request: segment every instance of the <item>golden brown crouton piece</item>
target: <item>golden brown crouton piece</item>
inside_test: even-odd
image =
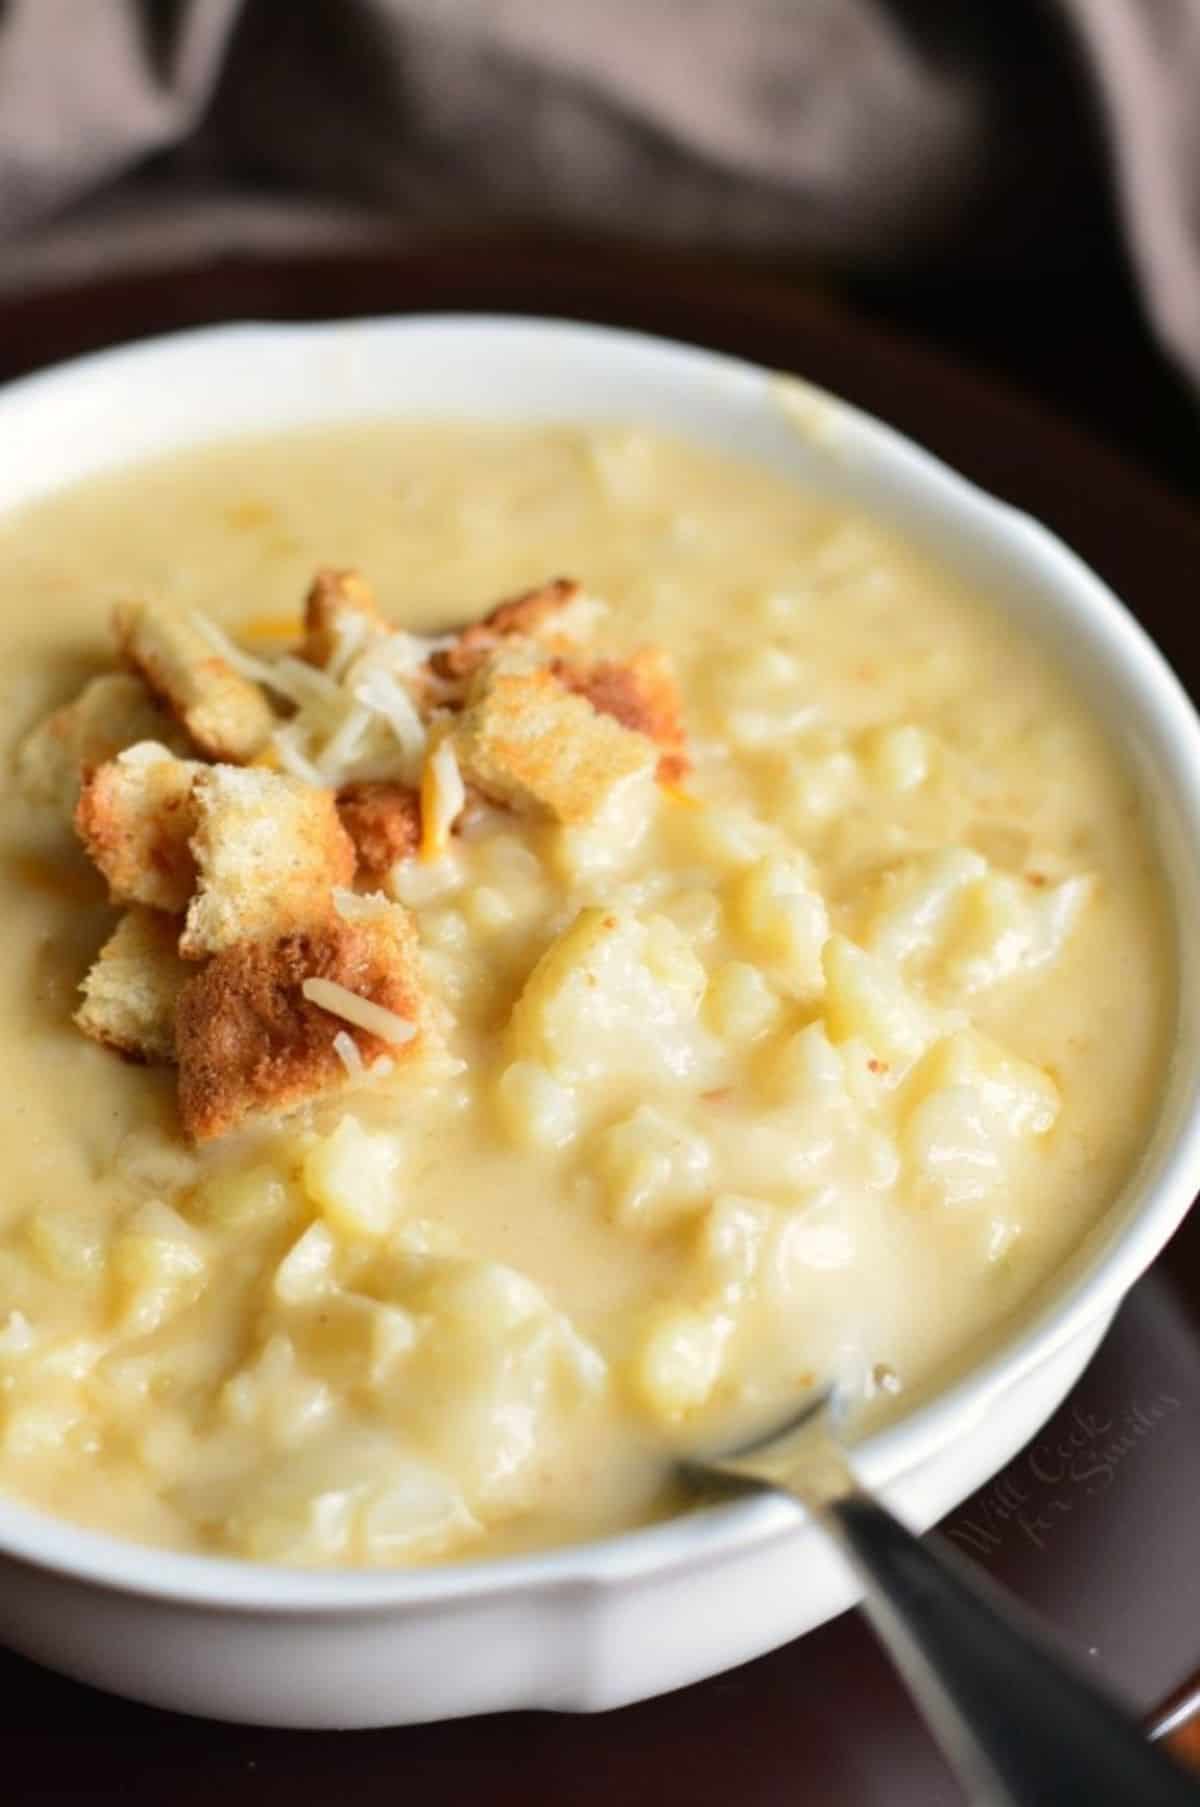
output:
[[[144,740],[161,740],[174,751],[184,751],[187,740],[169,716],[157,705],[141,679],[130,673],[109,673],[90,680],[75,699],[56,710],[35,727],[18,748],[17,772],[23,791],[34,802],[56,802],[68,816],[75,810],[82,777],[127,747]]]
[[[535,636],[580,594],[581,587],[576,580],[560,577],[503,600],[494,606],[484,618],[483,626],[499,636],[519,635]]]
[[[690,770],[682,712],[682,703],[668,656],[662,649],[647,645],[625,660],[601,660],[587,665],[556,658],[550,666],[556,676],[570,691],[583,696],[601,713],[650,738],[661,749],[657,775],[662,783],[678,783]]]
[[[185,1132],[196,1142],[220,1136],[258,1113],[283,1113],[346,1082],[347,1070],[334,1039],[348,1033],[367,1066],[380,1055],[406,1060],[419,1044],[420,1034],[402,1043],[390,1043],[305,999],[305,980],[326,979],[421,1029],[422,1016],[416,936],[409,917],[397,908],[378,916],[347,921],[334,914],[323,924],[266,941],[239,944],[214,957],[185,987],[179,999],[176,1028],[180,1075],[180,1107]]]
[[[201,769],[192,789],[195,824],[191,844],[199,886],[188,911],[180,952],[193,960],[250,940],[271,939],[330,912],[332,887],[350,884],[356,864],[353,845],[339,822],[333,794],[291,777],[259,769],[213,766]]]
[[[453,645],[436,653],[430,661],[435,674],[445,679],[465,679],[476,671],[503,639],[514,636],[537,638],[562,610],[580,594],[580,585],[575,580],[560,578],[501,601],[479,622],[470,625],[460,633]]]
[[[373,885],[382,881],[395,864],[416,854],[421,843],[421,812],[419,795],[414,789],[401,783],[382,781],[361,781],[345,784],[337,793],[337,814],[355,849],[358,876]]]
[[[473,681],[467,706],[454,732],[461,772],[487,796],[515,807],[545,812],[563,823],[579,823],[593,818],[620,784],[656,766],[655,746],[642,734],[630,731],[563,686],[548,668],[519,669],[498,661],[481,671]]]
[[[305,633],[303,656],[308,662],[323,668],[348,646],[360,651],[373,639],[392,630],[392,626],[379,609],[371,586],[357,571],[323,568],[317,572],[306,598],[304,611]]]
[[[261,751],[277,722],[262,688],[236,672],[190,621],[143,603],[121,603],[114,612],[114,628],[121,653],[182,723],[199,749],[210,758],[245,764]]]
[[[139,903],[179,914],[186,908],[195,886],[195,867],[189,844],[194,825],[191,797],[193,779],[206,768],[196,762],[177,759],[156,742],[143,742],[97,768],[84,783],[75,814],[75,827],[89,855],[107,882],[114,901]]]
[[[177,920],[150,909],[135,907],[124,913],[81,986],[84,1000],[74,1020],[86,1035],[134,1060],[172,1063],[175,1057],[175,1016],[179,992],[195,970],[181,961],[176,948],[180,925]]]

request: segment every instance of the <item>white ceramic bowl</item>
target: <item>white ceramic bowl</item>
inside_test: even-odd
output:
[[[860,1471],[914,1525],[928,1526],[1002,1465],[1054,1409],[1086,1363],[1123,1295],[1165,1243],[1200,1186],[1200,723],[1159,655],[1104,585],[1050,533],[973,487],[892,430],[814,390],[785,415],[769,373],[740,362],[626,333],[568,324],[462,317],[402,319],[307,327],[249,325],[195,332],[94,356],[13,386],[0,396],[0,511],[121,462],[244,431],[390,413],[537,418],[639,419],[761,462],[806,487],[853,499],[897,523],[962,572],[1069,662],[1140,779],[1171,882],[1180,968],[1176,1051],[1155,1127],[1131,1184],[1044,1295],[959,1381],[860,1448]],[[818,1624],[850,1603],[854,1586],[820,1535],[782,1503],[760,1500],[711,1510],[586,1547],[426,1572],[312,1573],[148,1550],[0,1501],[0,1637],[22,1652],[86,1681],[160,1705],[237,1720],[303,1727],[382,1725],[520,1706],[602,1709],[681,1685],[756,1655]]]

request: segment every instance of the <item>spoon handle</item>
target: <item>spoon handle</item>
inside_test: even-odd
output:
[[[919,1541],[876,1501],[856,1491],[826,1501],[821,1513],[865,1585],[865,1609],[946,1750],[974,1791],[972,1799],[1009,1807],[1200,1807],[1200,1788],[1163,1752],[1148,1743],[1134,1722],[1109,1696],[1059,1654],[1016,1608],[936,1537]]]

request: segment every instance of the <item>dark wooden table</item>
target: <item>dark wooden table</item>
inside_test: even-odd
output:
[[[216,1726],[118,1702],[0,1654],[0,1709],[5,1799],[15,1802],[274,1803],[311,1807],[339,1796],[363,1807],[465,1802],[688,1806],[952,1807],[962,1796],[857,1615],[848,1615],[787,1649],[673,1696],[594,1719],[528,1714],[389,1732],[308,1735]],[[1011,393],[856,318],[830,299],[724,263],[506,240],[349,258],[225,263],[146,275],[0,305],[0,377],[7,378],[86,349],[187,325],[244,317],[302,318],[435,309],[509,311],[595,319],[670,334],[799,372],[898,424],[989,489],[1044,519],[1107,578],[1154,634],[1195,694],[1200,694],[1194,608],[1200,576],[1200,514],[1100,446]],[[946,1522],[953,1541],[1032,1604],[1151,1720],[1171,1709],[1180,1742],[1198,1746],[1200,1614],[1200,1213],[1133,1293],[1096,1360],[1057,1417],[1007,1469]]]

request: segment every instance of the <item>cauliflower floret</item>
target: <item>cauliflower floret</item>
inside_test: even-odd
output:
[[[733,883],[731,894],[731,917],[752,954],[770,965],[790,991],[798,996],[819,994],[823,986],[821,952],[830,932],[825,902],[814,887],[809,863],[799,853],[776,853],[759,859]]]
[[[209,1264],[205,1238],[168,1206],[155,1200],[138,1209],[112,1245],[112,1260],[116,1283],[120,1327],[137,1335],[149,1334],[171,1315],[197,1300],[207,1282]]]
[[[682,1077],[695,1071],[705,1046],[697,1016],[705,987],[705,972],[683,933],[665,917],[588,907],[548,949],[533,970],[512,1013],[509,1035],[515,1057],[538,1061],[560,1077],[578,1082],[641,1073]]]
[[[598,1138],[596,1166],[604,1181],[613,1215],[623,1226],[653,1231],[668,1225],[697,1208],[703,1199],[711,1178],[712,1152],[706,1140],[652,1105],[640,1105],[631,1115],[610,1127]]]
[[[930,773],[934,750],[933,743],[927,731],[912,723],[900,723],[876,730],[865,738],[864,756],[870,775],[881,788],[894,793],[904,793],[915,789],[926,780]]]
[[[251,1558],[301,1565],[336,1562],[382,1565],[433,1559],[478,1536],[481,1529],[449,1475],[386,1434],[363,1430],[327,1430],[282,1461],[270,1462],[244,1489],[222,1529],[232,1545]]]
[[[1050,1075],[1032,1063],[1012,1055],[979,1031],[965,1030],[949,1037],[930,1052],[913,1078],[915,1097],[904,1125],[903,1142],[920,1192],[940,1203],[952,1205],[976,1202],[996,1193],[1007,1182],[1020,1153],[1052,1128],[1059,1112],[1059,1092]]]
[[[782,1009],[781,1000],[760,968],[747,962],[731,960],[717,969],[709,986],[705,1006],[706,1018],[716,1034],[732,1044],[746,1044],[758,1040],[775,1026]]]
[[[872,952],[896,964],[927,955],[941,944],[961,909],[966,892],[988,873],[987,861],[978,853],[966,848],[952,847],[910,857],[885,871],[874,883],[862,939]]]
[[[603,1393],[607,1382],[607,1364],[527,1276],[499,1263],[453,1259],[436,1263],[423,1277],[419,1262],[404,1303],[426,1321],[422,1337],[407,1369],[411,1422],[435,1460],[460,1481],[471,1509],[491,1516],[526,1506],[537,1493],[540,1455],[546,1448],[559,1414],[569,1412],[574,1420]]]
[[[1058,956],[1093,888],[1088,876],[1075,876],[1049,886],[993,869],[979,852],[965,847],[950,847],[904,859],[873,881],[862,917],[861,940],[871,952],[898,964],[917,960],[926,966],[930,977],[947,989],[969,994],[1046,966]]]
[[[517,1060],[505,1067],[498,1078],[496,1089],[496,1106],[501,1125],[508,1138],[517,1146],[531,1148],[554,1148],[563,1146],[575,1136],[577,1125],[577,1111],[574,1090],[560,1081],[539,1061]]]
[[[723,1361],[735,1320],[722,1309],[697,1309],[686,1304],[657,1308],[651,1315],[630,1366],[629,1379],[634,1396],[649,1416],[670,1427],[708,1403],[721,1375]]]
[[[1043,969],[1059,956],[1093,890],[1092,878],[1078,874],[1051,886],[1037,887],[1028,880],[993,871],[967,892],[957,934],[947,952],[945,978],[956,989],[971,995],[1002,981]]]
[[[352,1237],[381,1235],[392,1229],[403,1205],[397,1177],[403,1161],[403,1146],[399,1135],[387,1130],[368,1130],[352,1117],[344,1116],[330,1134],[320,1139],[306,1157],[302,1174],[304,1187],[336,1232]]]
[[[832,935],[824,948],[824,967],[826,979],[825,1022],[831,1040],[837,1044],[860,1036],[877,1058],[886,1063],[896,1079],[943,1033],[944,1025],[937,1013],[918,999],[891,965],[840,935]]]

